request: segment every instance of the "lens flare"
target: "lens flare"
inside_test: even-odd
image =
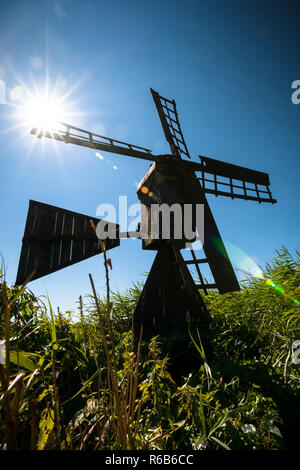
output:
[[[272,279],[266,277],[264,273],[263,272],[261,280],[262,278],[266,283],[268,285],[288,298],[298,305],[300,305],[300,301],[297,300],[291,296],[286,293],[282,287],[274,283]]]
[[[141,192],[145,194],[147,194],[149,191],[148,187],[144,186],[141,187]]]
[[[259,265],[249,256],[241,249],[228,241],[229,240],[225,240],[226,247],[230,253],[230,258],[237,269],[242,272],[252,277],[261,278],[263,274],[263,272]],[[214,245],[217,250],[222,256],[226,256],[226,255],[223,249],[223,245],[220,239],[214,237],[213,241]]]
[[[236,269],[251,277],[254,277],[262,280],[270,287],[274,289],[283,295],[291,300],[298,305],[300,305],[300,301],[287,294],[282,287],[276,284],[272,279],[267,277],[258,264],[249,256],[239,248],[226,240],[226,245],[230,254],[230,258],[231,258]],[[216,238],[213,241],[214,245],[219,253],[221,253],[224,257],[224,252],[222,244],[220,240]]]
[[[95,155],[97,157],[101,160],[105,159],[104,158],[104,156],[102,156],[99,152],[96,152]]]
[[[15,86],[10,92],[9,96],[12,101],[18,101],[22,99],[24,95],[24,90],[21,86],[17,85],[19,86]]]

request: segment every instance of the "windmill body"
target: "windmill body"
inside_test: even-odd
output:
[[[63,123],[60,129],[32,129],[31,133],[40,138],[46,137],[77,145],[150,161],[152,164],[138,186],[137,195],[142,205],[140,229],[143,249],[158,251],[134,313],[134,327],[137,335],[143,325],[143,338],[150,338],[156,334],[187,344],[189,330],[199,331],[204,343],[209,344],[209,324],[211,319],[199,290],[207,294],[209,289],[217,289],[221,294],[239,289],[239,285],[212,213],[206,198],[206,194],[263,202],[275,203],[269,188],[270,184],[268,174],[209,158],[200,156],[200,162],[191,161],[189,153],[181,130],[175,101],[163,97],[151,89],[152,95],[171,154],[153,155],[151,150],[106,137]],[[30,200],[16,283],[21,285],[34,270],[33,279],[46,275],[101,252],[101,248],[89,224],[90,218],[97,225],[98,219]],[[159,217],[153,233],[153,215],[155,206],[166,205],[170,208],[177,203],[182,209],[189,204],[190,225],[193,229],[193,236],[187,238],[182,218],[181,236],[175,237],[174,227],[179,228],[175,212],[169,220],[169,236],[165,237]],[[198,260],[191,244],[199,235],[203,246],[204,257]],[[208,264],[214,280],[211,284],[205,284],[200,267],[204,263]],[[106,251],[119,245],[121,236],[116,225],[116,236],[105,240]],[[190,245],[191,260],[185,261],[180,250]],[[195,283],[189,270],[190,266],[195,266],[199,281]],[[199,221],[196,210],[200,204],[204,209],[204,218]]]

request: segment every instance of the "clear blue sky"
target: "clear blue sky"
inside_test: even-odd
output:
[[[75,125],[152,149],[153,153],[167,153],[168,149],[149,89],[153,88],[165,96],[176,100],[183,132],[193,160],[200,154],[269,173],[272,192],[279,204],[273,205],[208,196],[217,223],[235,267],[239,267],[239,249],[262,266],[275,255],[275,249],[284,244],[292,251],[299,247],[299,189],[300,107],[291,103],[292,81],[300,79],[299,30],[300,15],[298,2],[190,0],[138,1],[132,0],[108,2],[101,0],[21,1],[1,1],[0,26],[0,79],[5,83],[7,103],[0,105],[0,158],[1,218],[0,249],[7,267],[7,281],[13,284],[16,275],[29,198],[95,217],[97,206],[103,202],[117,204],[119,195],[127,195],[129,204],[137,202],[135,185],[149,168],[149,163],[107,153],[104,160],[98,159],[92,150],[58,143],[56,152],[51,140],[38,141],[30,151],[33,138],[25,127],[6,132],[8,128],[18,124],[13,105],[18,104],[18,96],[12,92],[21,82],[29,89],[33,89],[35,83],[42,89],[48,74],[50,87],[56,87],[60,95],[77,86],[66,100],[77,114],[68,119]],[[105,292],[105,276],[102,257],[98,256],[31,283],[30,288],[38,295],[48,293],[54,306],[58,305],[63,309],[73,308],[79,294],[91,292],[87,273],[92,273],[99,292]],[[113,265],[111,276],[112,287],[122,290],[130,286],[132,281],[143,281],[156,253],[141,251],[141,241],[123,240],[120,247],[110,252]]]

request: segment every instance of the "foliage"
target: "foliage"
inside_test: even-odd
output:
[[[163,353],[160,338],[155,336],[148,344],[134,341],[131,329],[131,317],[142,287],[134,284],[126,293],[115,292],[101,299],[96,292],[91,276],[92,294],[78,300],[79,316],[68,312],[55,314],[49,300],[38,299],[28,288],[7,287],[2,276],[0,304],[1,361],[0,366],[0,449],[194,449],[205,450],[282,449],[294,447],[299,433],[300,413],[299,387],[300,366],[291,361],[291,344],[299,338],[300,260],[299,252],[294,258],[283,246],[267,266],[262,279],[252,278],[244,282],[241,291],[223,295],[212,293],[204,298],[213,319],[212,328],[214,359],[208,364],[200,337],[190,339],[199,355],[199,367],[193,370],[187,365],[181,381],[175,381],[170,369],[170,358]]]

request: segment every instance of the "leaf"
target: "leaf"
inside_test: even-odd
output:
[[[206,430],[205,418],[203,402],[202,385],[200,388],[200,418],[202,429],[203,437],[205,441],[206,439],[206,435],[207,437]]]
[[[75,398],[79,394],[91,383],[94,378],[99,372],[99,370],[97,370],[84,384],[77,393],[73,395],[73,396],[62,403],[62,405],[63,405]]]
[[[48,393],[49,391],[48,389],[44,389],[42,393],[38,396],[37,401],[38,399],[38,402],[42,400]]]
[[[184,419],[180,421],[173,424],[174,426],[179,427],[183,426],[185,424],[186,420],[187,419]]]
[[[53,350],[55,350],[59,347],[58,346],[56,343],[57,338],[56,336],[56,332],[55,319],[50,301],[49,297],[48,300],[48,302],[50,311],[51,319],[51,334],[53,346]]]
[[[45,447],[47,443],[50,434],[54,427],[54,410],[48,410],[47,408],[42,412],[41,419],[39,424],[39,428],[40,430],[38,439],[37,448],[39,450],[43,450]]]
[[[22,296],[25,290],[26,286],[30,281],[33,276],[34,276],[35,272],[34,270],[25,280],[23,284],[19,290],[17,292],[9,303],[9,309],[19,297]]]
[[[228,445],[224,443],[217,438],[212,436],[210,439],[214,440],[216,442],[222,447],[227,450],[231,450],[229,446],[226,446]]]
[[[16,351],[17,350],[11,350],[10,353],[10,362],[25,368],[31,371],[33,371],[36,369],[36,365],[34,363],[29,357],[30,353],[25,352],[20,350]]]

